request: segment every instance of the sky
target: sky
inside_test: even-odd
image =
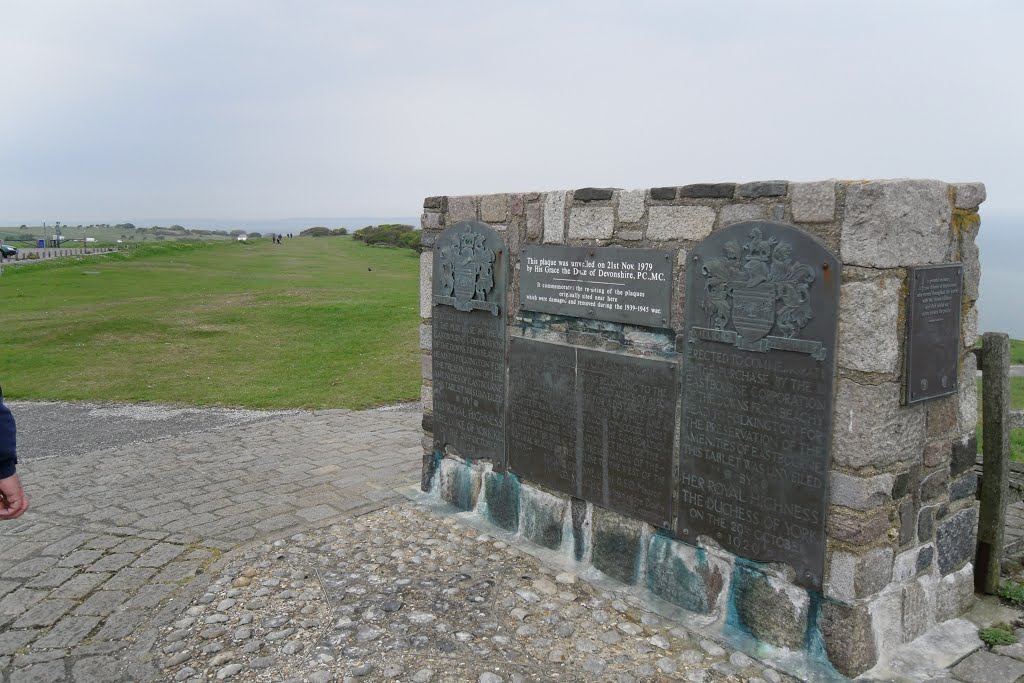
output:
[[[1024,215],[1024,91],[1023,2],[641,1],[544,2],[243,0],[105,1],[3,0],[0,14],[0,224],[119,222],[143,216],[270,219],[300,216],[416,216],[424,196],[611,186],[630,188],[703,182],[787,179],[924,177],[987,183],[986,211]]]
[[[372,218],[415,220],[425,196],[551,190],[595,186],[633,188],[705,182],[916,177],[986,182],[989,200],[983,205],[981,326],[1024,336],[1024,318],[1017,310],[1024,274],[1018,263],[1024,223],[1024,39],[1024,4],[1018,1],[864,0],[853,2],[725,0],[542,1],[396,0],[1,0],[0,13],[0,224],[179,223],[196,227],[300,225],[299,217],[333,217],[336,224],[366,225]]]

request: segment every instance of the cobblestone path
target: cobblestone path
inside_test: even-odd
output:
[[[33,507],[22,519],[0,525],[0,679],[5,683],[69,681],[165,680],[165,676],[147,656],[162,625],[173,622],[210,581],[202,576],[215,568],[223,552],[255,539],[318,527],[382,507],[399,498],[394,489],[418,481],[421,449],[418,411],[326,411],[283,415],[270,420],[48,459],[27,459],[19,468]]]

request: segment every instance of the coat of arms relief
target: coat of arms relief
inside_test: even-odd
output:
[[[810,301],[810,292],[816,276],[813,267],[793,259],[792,245],[773,236],[766,236],[758,226],[749,232],[749,240],[742,246],[733,239],[723,245],[721,255],[706,260],[701,266],[704,288],[701,308],[708,313],[710,327],[693,327],[690,331],[690,341],[703,340],[727,343],[747,351],[766,352],[773,349],[807,353],[820,362],[825,359],[826,350],[822,342],[799,339],[798,335],[814,316]]]
[[[488,311],[493,315],[499,315],[498,303],[487,300],[494,287],[494,271],[496,256],[494,250],[486,246],[486,236],[468,225],[452,239],[438,249],[438,255],[440,270],[439,294],[434,296],[434,303],[450,305],[461,311],[484,310]]]

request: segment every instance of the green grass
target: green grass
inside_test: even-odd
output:
[[[278,246],[269,242],[165,243],[141,247],[131,252],[6,267],[0,281],[0,295],[4,303],[0,376],[6,398],[139,401],[266,408],[359,408],[418,398],[420,381],[418,350],[418,256],[414,251],[369,247],[345,238],[296,238]]]
[[[990,647],[1011,645],[1017,642],[1017,638],[1009,625],[1002,623],[989,628],[984,628],[979,630],[979,636],[982,641]]]
[[[1011,410],[1024,410],[1024,377],[1010,377]],[[1010,430],[1010,451],[1012,460],[1024,461],[1024,429]],[[983,445],[982,434],[982,381],[979,377],[977,381],[978,395],[978,415],[977,440],[979,454],[982,450]]]
[[[1011,364],[1024,364],[1024,341],[1011,339],[1010,341],[1011,347]]]

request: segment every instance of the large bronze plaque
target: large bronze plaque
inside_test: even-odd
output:
[[[711,537],[729,551],[754,560],[785,562],[797,571],[796,583],[818,591],[822,588],[830,449],[840,264],[820,241],[795,227],[763,221],[739,223],[712,234],[692,252],[687,271],[678,508],[676,535],[692,544],[702,535]]]
[[[672,526],[672,454],[676,399],[676,364],[668,361],[629,356],[513,337],[510,342],[509,367],[510,378],[508,432],[509,468],[527,479],[667,529]]]
[[[526,246],[521,250],[519,279],[521,307],[528,310],[654,327],[667,327],[671,309],[673,256],[671,251],[648,249],[608,247]]]
[[[963,270],[962,263],[913,267],[909,269],[909,288],[906,307],[908,328],[906,347],[905,399],[908,404],[957,393],[958,378]]]
[[[485,224],[473,220],[456,224],[442,233],[435,242],[433,264],[432,367],[435,450],[450,445],[466,458],[489,458],[498,470],[504,470],[506,318],[507,253],[503,240]]]

